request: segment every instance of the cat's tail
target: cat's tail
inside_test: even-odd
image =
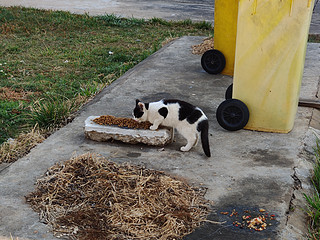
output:
[[[199,121],[197,128],[200,133],[201,139],[202,147],[206,156],[209,157],[211,157],[209,142],[208,133],[209,127],[208,120],[206,119],[200,122]]]

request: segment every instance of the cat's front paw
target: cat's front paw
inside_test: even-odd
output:
[[[151,127],[150,125],[150,130],[157,130],[158,127],[153,125]]]
[[[186,152],[190,150],[190,148],[185,146],[184,146],[180,148],[181,151]]]

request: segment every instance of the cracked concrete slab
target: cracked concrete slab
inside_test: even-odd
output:
[[[209,218],[220,221],[223,217],[220,212],[232,209],[254,209],[263,208],[275,215],[276,224],[267,231],[253,232],[237,228],[230,223],[220,224],[207,223],[185,239],[234,239],[236,235],[238,239],[304,239],[307,232],[305,215],[301,209],[304,203],[302,194],[311,190],[309,179],[312,167],[312,147],[315,143],[316,130],[308,126],[313,113],[313,108],[299,107],[293,130],[287,134],[266,133],[244,130],[229,132],[221,128],[216,120],[216,109],[224,99],[225,90],[233,82],[230,76],[207,74],[200,65],[200,56],[191,54],[191,46],[201,42],[204,37],[183,37],[170,43],[129,71],[105,89],[81,110],[73,122],[58,131],[36,147],[24,158],[1,170],[0,175],[0,238],[9,239],[10,235],[24,239],[32,239],[51,240],[56,239],[50,232],[48,226],[40,222],[38,215],[25,203],[24,196],[34,190],[36,180],[54,163],[69,159],[74,154],[92,152],[99,153],[113,161],[120,163],[127,162],[141,165],[187,179],[190,184],[207,188],[206,198],[213,202],[213,212]],[[178,150],[185,140],[177,133],[175,142],[163,148],[141,145],[133,145],[116,142],[95,142],[86,138],[83,129],[84,123],[88,116],[101,115],[114,115],[120,117],[130,117],[137,98],[147,101],[158,100],[165,97],[182,99],[199,106],[209,118],[209,136],[212,158],[207,158],[203,153],[200,145],[185,153]],[[320,70],[320,44],[308,44],[305,72],[301,89],[301,96],[314,99],[317,93]],[[301,183],[301,188],[297,188],[297,178]]]

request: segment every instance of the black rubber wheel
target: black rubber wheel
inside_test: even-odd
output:
[[[247,123],[249,119],[249,111],[246,105],[241,101],[237,99],[228,99],[224,101],[219,105],[219,106],[216,113],[217,120],[221,127],[225,129],[230,131],[234,131],[239,130],[246,126]]]
[[[226,60],[224,56],[220,51],[213,49],[214,50],[209,50],[204,53],[201,58],[201,64],[204,70],[210,74],[217,74],[222,72],[225,67],[226,63]]]
[[[225,93],[225,99],[231,99],[232,98],[233,88],[233,84],[231,84],[227,89]]]

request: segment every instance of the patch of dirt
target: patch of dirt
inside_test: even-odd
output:
[[[25,91],[17,91],[7,87],[3,87],[1,88],[0,89],[0,100],[13,100],[15,101],[20,100],[25,101],[29,101],[28,97],[33,95],[37,95],[40,93]]]
[[[179,239],[190,233],[206,219],[210,205],[204,198],[205,190],[191,187],[183,181],[169,176],[162,172],[128,164],[116,164],[98,155],[88,153],[73,158],[63,163],[55,165],[47,170],[45,176],[38,180],[36,190],[28,195],[26,199],[33,209],[38,212],[42,221],[50,224],[55,235],[59,237],[66,237],[70,239],[96,240],[103,239],[144,239],[152,240]]]

